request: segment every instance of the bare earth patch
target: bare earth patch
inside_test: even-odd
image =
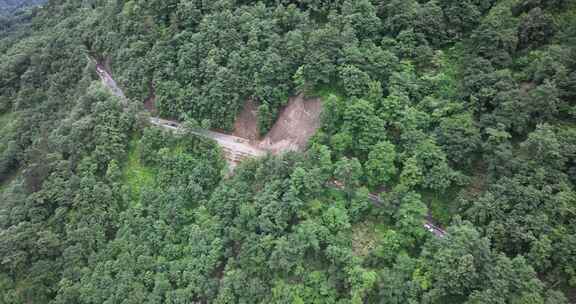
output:
[[[234,131],[232,135],[250,140],[251,143],[256,143],[260,139],[258,126],[257,115],[258,106],[257,103],[249,99],[245,104],[241,112],[237,118],[234,125]]]
[[[144,104],[144,108],[154,116],[156,116],[158,113],[155,102],[156,99],[154,86],[151,82],[149,85],[149,94],[147,98],[145,99]]]
[[[322,103],[320,98],[306,99],[301,95],[299,95],[291,98],[286,106],[281,110],[277,120],[271,130],[259,144],[258,148],[269,151],[274,154],[290,151],[304,151],[309,140],[316,132],[320,127],[320,116],[322,112]]]
[[[316,98],[306,99],[301,95],[290,98],[288,104],[281,109],[276,122],[268,134],[261,141],[259,133],[257,114],[258,105],[256,101],[248,100],[234,123],[234,131],[232,135],[249,140],[251,145],[256,148],[276,154],[289,151],[304,151],[310,138],[313,136],[320,127],[320,117],[322,110],[322,103],[320,98]]]

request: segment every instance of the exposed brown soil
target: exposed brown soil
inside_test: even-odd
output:
[[[154,116],[158,115],[157,114],[157,110],[155,102],[156,97],[155,94],[155,90],[154,86],[151,82],[149,85],[149,96],[145,99],[144,104],[144,108]]]
[[[281,110],[277,120],[271,130],[261,142],[258,146],[261,149],[269,151],[275,154],[290,151],[303,151],[307,146],[308,141],[316,132],[320,126],[320,116],[322,112],[322,103],[320,98],[306,99],[301,95],[299,95],[291,98],[286,106]]]
[[[234,130],[233,135],[235,136],[244,138],[249,140],[253,143],[257,143],[260,137],[259,132],[257,118],[257,114],[258,104],[252,100],[247,100],[241,112],[237,118],[234,125]]]
[[[268,134],[260,141],[257,116],[258,103],[252,100],[248,100],[236,120],[234,126],[234,131],[232,135],[243,138],[248,139],[254,147],[276,154],[289,151],[303,151],[307,146],[308,141],[316,132],[320,126],[320,117],[322,110],[322,103],[320,98],[306,99],[301,95],[290,98],[286,106],[281,109],[276,122]]]

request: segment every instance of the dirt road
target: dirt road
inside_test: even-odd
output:
[[[215,140],[223,149],[227,159],[231,166],[235,167],[239,162],[247,158],[255,158],[264,156],[267,152],[263,150],[252,147],[248,140],[238,137],[221,133],[205,130],[199,130],[197,131],[193,131],[194,134]],[[150,122],[154,125],[165,128],[170,130],[177,131],[181,129],[181,124],[177,122],[153,117],[154,118],[150,118]]]
[[[198,135],[213,139],[223,148],[225,155],[232,169],[240,162],[247,158],[255,158],[263,156],[270,152],[253,147],[248,140],[244,138],[206,130],[192,132]],[[126,103],[126,98],[123,92],[118,86],[107,70],[100,64],[96,62],[96,70],[104,85],[110,89],[113,94],[119,97]],[[150,120],[151,124],[174,131],[181,130],[181,124],[177,122],[153,117]],[[422,226],[428,231],[438,237],[443,237],[447,234],[444,230],[434,224],[431,220],[427,219]],[[383,203],[378,194],[370,194],[369,198],[371,202],[380,207]],[[343,188],[337,183],[331,183],[327,186],[339,189]]]
[[[202,136],[210,138],[216,141],[223,149],[226,157],[232,167],[234,167],[242,160],[251,157],[260,157],[266,155],[265,151],[251,146],[248,141],[242,138],[216,132],[210,131],[197,131],[196,134]],[[107,70],[104,65],[91,58],[90,58],[96,65],[96,71],[102,82],[114,95],[120,97],[124,103],[127,100],[125,95],[116,82]],[[154,125],[173,130],[177,130],[180,128],[180,124],[176,122],[152,117],[149,121]]]

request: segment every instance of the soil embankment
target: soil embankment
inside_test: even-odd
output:
[[[251,100],[247,101],[242,111],[234,124],[235,128],[233,134],[235,136],[247,139],[257,148],[276,154],[291,151],[302,151],[306,149],[308,141],[316,132],[320,126],[320,117],[322,110],[322,104],[320,98],[306,99],[302,94],[289,99],[287,105],[282,108],[275,123],[268,134],[261,141],[259,135],[257,113],[258,104]]]
[[[156,98],[155,92],[155,88],[152,82],[150,82],[149,87],[149,93],[147,98],[145,99],[144,103],[144,107],[152,116],[156,116],[159,114],[158,113],[155,102]]]
[[[290,98],[288,104],[281,110],[276,122],[270,131],[258,146],[262,149],[269,151],[275,154],[290,151],[302,151],[306,149],[309,140],[317,131],[320,127],[321,121],[320,116],[322,112],[322,103],[320,98],[307,99],[301,95]]]
[[[257,114],[258,108],[258,104],[252,100],[248,100],[244,105],[243,109],[238,116],[235,122],[233,135],[239,137],[247,139],[252,143],[256,143],[260,140],[259,132]]]
[[[258,145],[251,144],[247,139],[211,131],[199,131],[195,134],[213,139],[222,147],[228,161],[233,169],[241,161],[246,158],[263,156],[266,152],[277,153],[289,151],[301,151],[305,149],[308,141],[316,132],[320,126],[320,116],[322,112],[322,101],[318,98],[305,100],[304,96],[300,95],[290,99],[286,107],[282,109],[278,119],[271,131]],[[114,94],[125,99],[124,94],[117,85],[107,69],[102,64],[97,64],[96,69],[102,81]],[[150,122],[154,125],[173,130],[177,130],[181,127],[179,123],[172,121],[151,117]],[[447,233],[435,225],[430,217],[423,225],[426,230],[438,237],[442,237]],[[249,109],[255,108],[255,104],[244,108],[249,110],[242,119],[251,119],[252,121],[241,122],[236,126],[243,126],[257,123],[257,115]],[[371,193],[368,198],[375,204],[379,206],[383,203],[379,196]],[[341,188],[337,183],[333,183],[332,187]]]
[[[320,117],[322,110],[322,103],[319,98],[307,99],[302,95],[298,95],[289,99],[289,103],[281,109],[276,122],[268,134],[260,141],[259,135],[257,113],[257,103],[251,100],[247,101],[243,109],[235,123],[235,130],[233,134],[236,142],[242,142],[243,145],[250,146],[257,151],[263,150],[275,154],[291,151],[305,151],[309,140],[316,132],[320,127]],[[125,104],[126,98],[123,92],[112,77],[108,67],[109,63],[105,60],[100,61],[93,59],[96,64],[96,71],[100,77],[104,85],[108,87],[115,95],[121,98]],[[155,105],[155,92],[152,82],[150,85],[150,93],[143,106],[154,115],[158,114]],[[218,132],[212,132],[210,137],[214,137],[219,134],[224,135]]]

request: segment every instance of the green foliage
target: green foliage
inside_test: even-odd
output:
[[[400,207],[394,216],[395,218],[397,231],[401,233],[403,236],[405,246],[411,247],[415,245],[416,242],[424,238],[426,231],[421,228],[421,224],[426,216],[428,210],[422,201],[419,194],[413,192],[404,193],[400,203]]]
[[[436,192],[431,190],[421,191],[422,200],[428,207],[430,216],[440,225],[444,226],[448,226],[454,215],[458,214],[458,205],[454,203],[463,192],[462,187],[457,186],[453,186],[442,192]]]
[[[551,17],[547,15],[539,8],[533,8],[523,19],[519,27],[519,43],[521,48],[536,47],[546,44],[554,35],[556,31]]]
[[[258,117],[258,129],[260,133],[260,135],[264,135],[268,133],[268,132],[272,126],[273,118],[270,107],[269,107],[268,103],[264,102],[258,107],[257,119]]]
[[[44,0],[1,0],[0,3],[0,16],[3,15],[8,15],[23,9],[27,7],[34,6],[41,4],[46,1]]]
[[[143,164],[141,155],[142,151],[140,144],[141,141],[134,137],[130,142],[127,161],[122,170],[122,176],[123,184],[127,185],[131,192],[133,198],[136,202],[141,194],[142,190],[152,185],[155,173],[153,169]]]
[[[336,179],[343,183],[347,193],[350,195],[355,187],[357,187],[360,183],[360,179],[362,176],[362,166],[358,160],[354,158],[350,159],[344,157],[334,164],[334,175]]]
[[[374,187],[388,183],[395,177],[397,170],[395,163],[396,159],[396,153],[394,145],[385,141],[375,145],[368,155],[368,160],[365,165],[366,174],[370,185]]]
[[[371,81],[370,76],[366,73],[353,66],[345,66],[340,68],[339,75],[342,80],[344,89],[345,89],[347,96],[352,97],[360,98],[365,97],[365,95],[369,90],[369,86]]]
[[[440,124],[438,131],[438,139],[439,143],[443,148],[445,150],[450,161],[460,166],[469,166],[472,162],[476,153],[479,149],[481,141],[480,136],[480,132],[474,123],[473,118],[470,114],[461,114],[461,115],[449,117],[443,120]]]
[[[376,115],[373,105],[368,101],[360,99],[355,99],[346,108],[343,115],[343,124],[342,128],[346,134],[350,135],[352,139],[353,150],[357,155],[368,152],[373,145],[385,138],[384,122]]]
[[[48,1],[43,7],[0,18],[0,182],[4,187],[0,193],[0,303],[567,303],[576,283],[576,193],[576,107],[576,31],[573,1],[509,0],[393,0],[201,1],[193,0],[67,1]],[[199,128],[231,129],[237,113],[248,98],[259,102],[258,125],[262,134],[269,130],[288,97],[300,93],[323,98],[322,126],[307,151],[245,161],[227,175],[219,146],[192,133]],[[139,100],[155,100],[161,116],[185,121],[182,133],[174,134],[149,126]],[[109,71],[129,99],[119,100],[100,84],[93,61]],[[429,221],[444,225],[446,233],[430,232]]]
[[[542,303],[547,301],[547,298],[556,298],[559,304],[567,301],[545,292],[542,283],[536,278],[534,269],[528,265],[525,259],[519,256],[512,259],[493,252],[490,248],[489,240],[481,237],[477,231],[469,224],[464,224],[453,228],[449,237],[439,240],[432,240],[428,242],[423,252],[423,265],[430,270],[428,277],[433,279],[430,289],[425,292],[424,297],[434,302],[449,299],[453,301],[468,301],[472,303],[481,303],[499,300]]]

